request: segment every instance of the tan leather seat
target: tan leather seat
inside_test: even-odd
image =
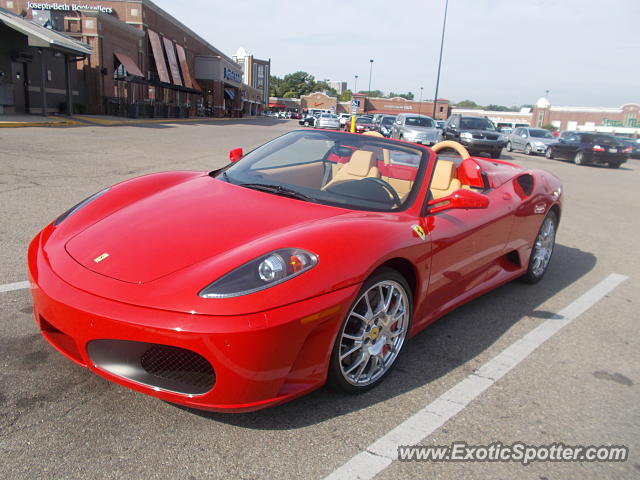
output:
[[[435,170],[430,188],[433,198],[438,199],[449,195],[455,191],[462,188],[462,184],[456,176],[456,169],[455,165],[452,161],[438,160],[436,164]]]
[[[379,178],[380,176],[379,171],[374,161],[373,152],[361,150],[356,150],[352,155],[349,161],[340,168],[335,175],[332,180],[327,183],[322,189],[324,190],[333,184],[349,180],[357,180],[369,177]]]

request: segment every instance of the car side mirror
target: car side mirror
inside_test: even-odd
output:
[[[235,148],[229,152],[229,158],[231,163],[236,162],[242,158],[243,156],[243,149],[241,148]]]
[[[440,198],[428,201],[428,205],[430,207],[430,213],[435,213],[446,210],[453,209],[483,209],[488,207],[489,203],[489,199],[487,196],[472,190],[460,189],[447,196]]]

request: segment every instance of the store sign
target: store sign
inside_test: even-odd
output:
[[[382,107],[390,109],[407,110],[412,110],[413,108],[412,106],[402,105],[385,105]]]
[[[240,83],[242,82],[242,74],[234,70],[224,67],[223,74],[224,79]]]
[[[35,10],[67,11],[97,11],[103,13],[113,13],[113,8],[100,5],[75,4],[61,3],[41,3],[27,2],[26,7]]]

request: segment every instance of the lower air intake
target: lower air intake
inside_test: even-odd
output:
[[[204,394],[213,388],[215,381],[215,372],[210,363],[201,355],[190,350],[178,347],[151,343],[120,340],[94,340],[88,344],[87,351],[93,363],[98,367],[112,374],[153,387],[184,394]]]

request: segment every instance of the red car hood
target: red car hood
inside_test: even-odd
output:
[[[93,224],[69,240],[64,247],[71,257],[86,268],[102,275],[130,283],[146,283],[209,258],[217,256],[267,235],[293,228],[299,224],[319,220],[344,213],[341,209],[319,205],[257,191],[233,185],[206,176],[195,178],[160,191],[127,206]]]

